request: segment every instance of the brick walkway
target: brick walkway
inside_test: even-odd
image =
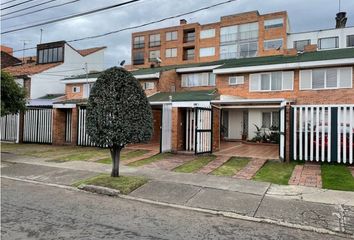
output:
[[[197,173],[205,174],[209,174],[210,173],[222,165],[230,159],[230,157],[228,156],[217,156],[215,160],[212,161],[200,169]]]
[[[321,169],[321,168],[320,164],[306,163],[303,165],[299,165],[295,166],[294,170],[290,179],[289,180],[289,185],[298,185],[302,186],[313,187],[322,188]]]
[[[257,172],[265,163],[267,160],[268,159],[254,158],[242,169],[236,173],[237,174],[233,176],[234,178],[243,179],[252,179],[252,178]]]
[[[136,157],[132,158],[122,161],[123,164],[126,165],[133,162],[148,158],[153,156],[160,153],[158,152],[160,151],[155,150],[151,150],[144,154]]]
[[[193,155],[184,155],[178,154],[180,155],[174,155],[167,157],[164,159],[159,161],[153,162],[144,166],[144,168],[152,168],[164,170],[172,170],[177,167],[181,165],[194,159],[196,157]]]
[[[215,153],[216,154],[218,155],[231,156],[249,157],[256,158],[279,159],[279,146],[274,144],[264,145],[266,144],[250,144],[252,143],[247,144],[236,142],[222,142],[221,145],[221,150]]]

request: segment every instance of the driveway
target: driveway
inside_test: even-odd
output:
[[[240,143],[242,142],[221,142],[220,151],[214,153],[215,155],[230,156],[236,156],[245,157],[256,158],[275,159],[279,159],[279,145],[273,144],[265,145],[267,144]]]

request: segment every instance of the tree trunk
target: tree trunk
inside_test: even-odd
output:
[[[122,148],[121,146],[113,145],[114,146],[110,149],[112,160],[113,166],[111,174],[111,177],[119,177],[119,169],[120,157],[120,153]]]

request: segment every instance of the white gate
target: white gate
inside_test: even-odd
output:
[[[86,127],[86,108],[81,108],[79,109],[78,128],[78,143],[76,143],[80,146],[95,146],[95,145],[90,139],[89,135],[87,134]]]
[[[162,124],[161,135],[161,142],[160,144],[161,148],[161,152],[170,152],[172,149],[172,145],[171,141],[172,135],[172,104],[168,103],[170,104],[163,104],[162,111],[162,121],[161,126]]]
[[[52,108],[30,108],[25,111],[24,118],[23,138],[23,142],[36,143],[52,143]]]
[[[0,118],[1,134],[1,140],[4,141],[18,142],[19,128],[19,114],[10,114]]]
[[[279,117],[280,117],[279,122],[279,133],[280,137],[279,142],[279,156],[281,161],[284,161],[285,157],[285,141],[286,137],[285,133],[286,117],[286,102],[284,102],[281,104]]]
[[[194,151],[195,147],[195,110],[191,108],[188,108],[186,111],[186,134],[185,132],[186,138],[186,151]]]
[[[292,155],[294,160],[331,162],[346,163],[353,164],[354,146],[353,142],[354,136],[354,105],[301,105],[293,107],[292,130]]]
[[[212,151],[212,109],[210,108],[202,108],[198,107],[194,109],[196,113],[195,116],[196,121],[195,136],[195,154],[211,153]]]

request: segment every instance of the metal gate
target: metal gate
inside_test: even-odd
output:
[[[81,146],[94,146],[96,145],[92,142],[91,141],[89,136],[86,131],[86,108],[80,108],[79,111],[78,130],[78,145]]]
[[[279,144],[279,157],[281,161],[284,161],[285,157],[286,138],[285,128],[286,126],[286,102],[285,102],[281,104],[279,118],[279,137],[280,135]]]
[[[172,149],[171,136],[172,138],[172,104],[170,103],[166,104],[163,104],[162,110],[161,133],[161,138],[160,148],[161,152],[170,152]]]
[[[52,108],[30,108],[25,111],[24,118],[23,141],[23,142],[36,143],[52,143],[52,117],[53,119],[52,112]]]
[[[211,108],[202,108],[199,107],[195,108],[195,154],[211,153],[212,151],[212,121],[213,117],[212,110]]]
[[[354,105],[299,105],[292,107],[292,150],[291,155],[294,160],[331,162],[346,163],[353,164],[354,154]]]
[[[18,142],[19,128],[19,114],[10,114],[0,118],[1,133],[1,140],[3,141],[7,141]]]

